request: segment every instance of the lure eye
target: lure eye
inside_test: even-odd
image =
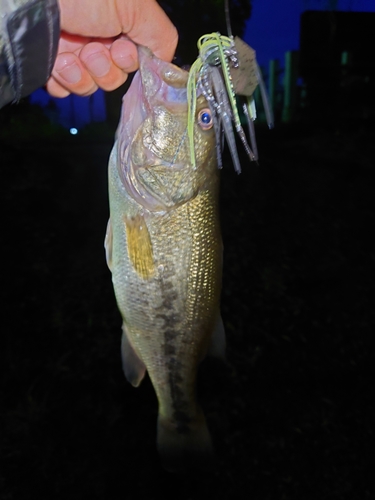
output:
[[[211,129],[213,125],[213,121],[211,112],[209,108],[205,108],[201,110],[200,110],[198,114],[198,122],[199,126],[204,130],[208,130]]]

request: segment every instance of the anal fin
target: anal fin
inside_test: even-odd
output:
[[[122,328],[123,332],[122,336],[121,345],[122,365],[125,376],[129,383],[135,387],[138,387],[143,379],[146,371],[145,365],[135,351],[130,342],[127,334],[125,325],[123,324]]]

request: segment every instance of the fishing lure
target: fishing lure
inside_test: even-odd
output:
[[[256,118],[256,111],[254,97],[255,88],[259,85],[267,121],[271,129],[273,125],[273,117],[263,79],[255,58],[255,51],[238,37],[224,36],[219,33],[212,33],[200,37],[197,44],[199,52],[199,56],[190,68],[187,87],[188,113],[188,132],[191,163],[195,167],[196,163],[194,145],[194,122],[197,94],[203,94],[207,101],[212,115],[216,138],[216,149],[219,169],[222,167],[222,145],[223,131],[228,144],[236,172],[240,174],[241,170],[233,128],[233,123],[250,161],[256,161],[258,156],[253,122]],[[249,129],[250,146],[241,123],[238,106],[241,97],[245,99],[243,110]]]

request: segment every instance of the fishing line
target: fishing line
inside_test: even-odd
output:
[[[232,33],[230,17],[229,4],[229,0],[225,0],[225,13],[227,32],[229,37],[232,38],[233,38]]]

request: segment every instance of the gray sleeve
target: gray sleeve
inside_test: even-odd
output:
[[[0,0],[0,108],[10,102],[17,102],[23,97],[28,95],[46,82],[52,70],[57,51],[60,29],[59,10],[57,0]]]

